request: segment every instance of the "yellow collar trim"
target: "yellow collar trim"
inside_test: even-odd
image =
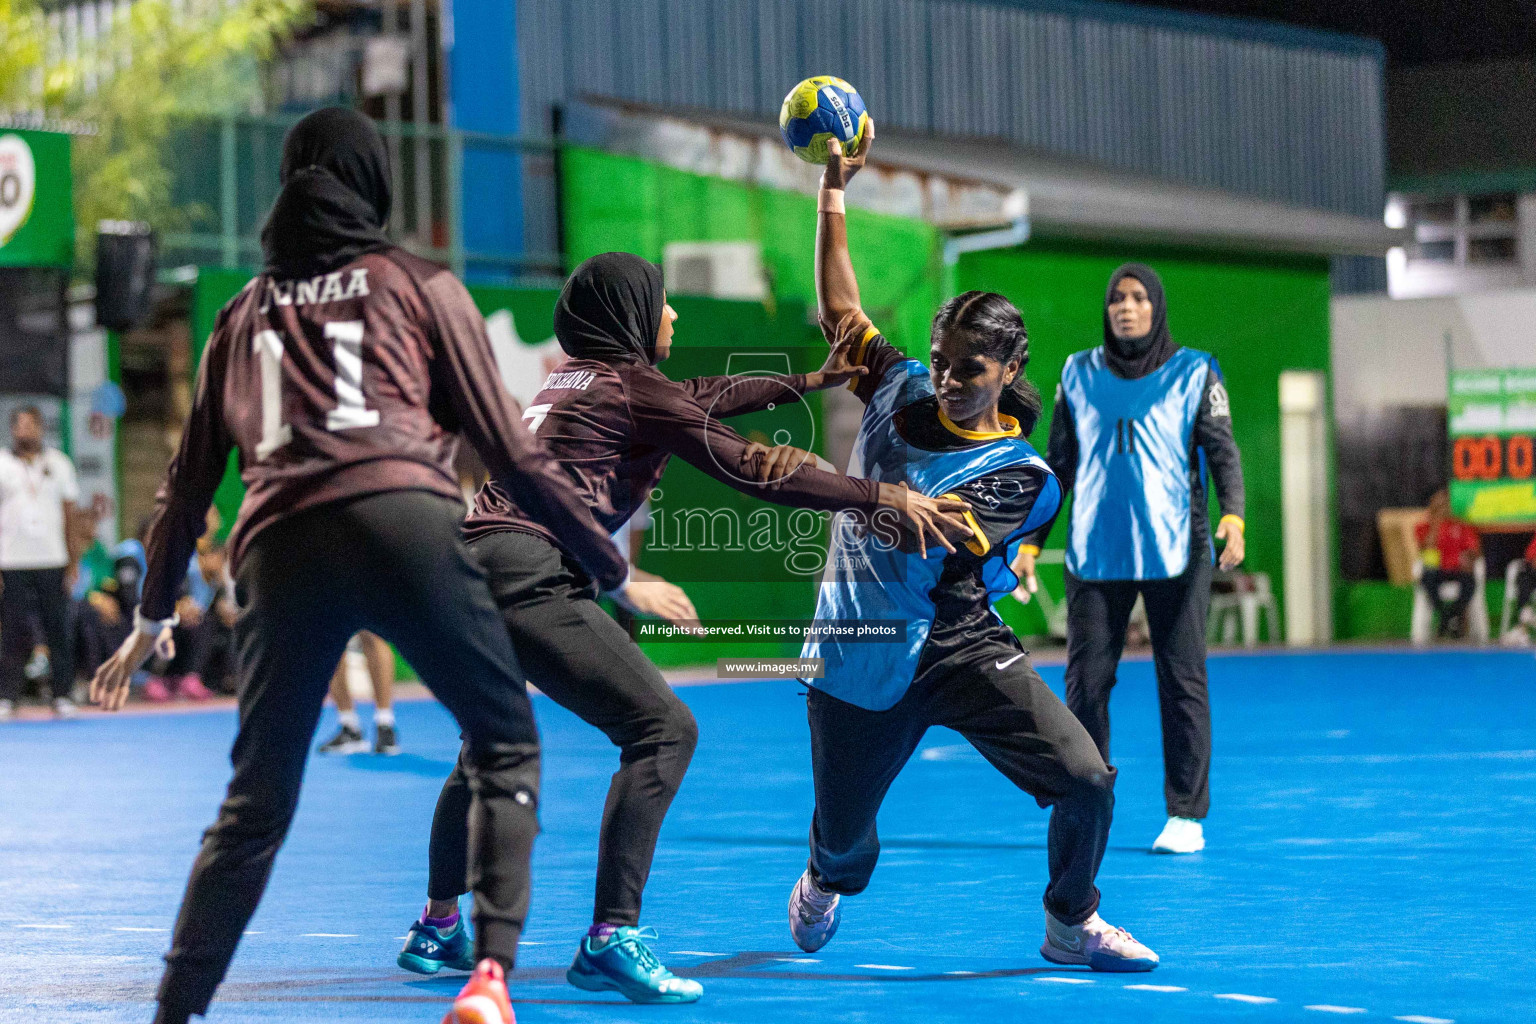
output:
[[[1017,419],[1008,415],[999,413],[999,419],[1005,429],[1001,431],[977,431],[965,429],[953,423],[943,410],[942,405],[938,405],[938,417],[942,425],[952,433],[966,440],[980,441],[1021,436],[1022,431]]]

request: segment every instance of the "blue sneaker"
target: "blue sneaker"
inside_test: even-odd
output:
[[[840,922],[840,895],[822,890],[806,870],[794,886],[789,903],[789,920],[792,936],[797,945],[805,952],[816,952],[826,945],[836,933]]]
[[[589,936],[583,937],[572,965],[567,972],[567,979],[573,986],[588,991],[615,990],[634,1003],[659,1004],[693,1003],[701,997],[703,989],[698,982],[677,977],[661,964],[645,940],[656,940],[657,934],[653,928],[620,927],[597,949],[592,943],[601,941]]]
[[[452,930],[444,932],[419,920],[412,925],[407,935],[405,945],[397,958],[397,964],[402,968],[418,974],[433,975],[445,968],[462,971],[473,971],[476,966],[472,940],[462,917]]]

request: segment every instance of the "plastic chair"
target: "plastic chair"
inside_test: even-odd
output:
[[[1473,565],[1474,588],[1467,614],[1468,639],[1486,644],[1490,637],[1490,625],[1486,599],[1486,560],[1480,555]],[[1434,605],[1419,583],[1425,568],[1421,558],[1416,557],[1413,566],[1413,584],[1414,600],[1410,628],[1410,640],[1416,646],[1426,646],[1430,641],[1433,628]]]
[[[1025,605],[1032,600],[1037,601],[1047,623],[1047,634],[1056,639],[1065,640],[1067,635],[1067,609],[1065,596],[1059,599],[1053,597],[1042,580],[1039,584],[1039,589],[1033,594],[1028,593],[1022,582],[1010,595]],[[1036,558],[1036,566],[1051,564],[1062,565],[1065,560],[1065,549],[1045,549]]]
[[[1258,646],[1261,621],[1267,627],[1269,643],[1277,642],[1280,637],[1278,608],[1268,573],[1233,574],[1236,589],[1232,592],[1212,594],[1207,629],[1208,640],[1219,638],[1223,645],[1232,645],[1239,641],[1246,647],[1252,648]]]
[[[1503,639],[1515,623],[1520,610],[1515,606],[1517,579],[1523,559],[1517,558],[1509,563],[1505,576],[1505,589],[1502,603],[1498,636]]]

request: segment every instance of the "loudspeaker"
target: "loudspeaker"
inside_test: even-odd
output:
[[[66,296],[69,274],[63,269],[34,267],[2,267],[0,271],[0,394],[21,394],[67,396],[69,392],[69,339],[66,312]]]
[[[101,221],[98,226],[96,284],[97,323],[109,330],[120,332],[134,329],[141,324],[149,312],[155,280],[156,260],[156,238],[148,224],[128,221]]]

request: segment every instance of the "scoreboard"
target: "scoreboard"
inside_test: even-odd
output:
[[[1515,525],[1536,523],[1536,369],[1507,369],[1501,370],[1452,371],[1449,383],[1448,423],[1451,446],[1450,493],[1454,514],[1474,524],[1487,525],[1504,524]]]

